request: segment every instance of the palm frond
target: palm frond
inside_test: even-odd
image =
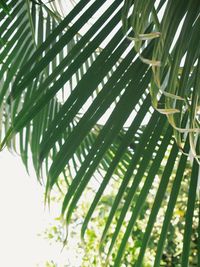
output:
[[[140,54],[144,46],[144,40],[147,46],[150,40],[156,38],[152,56],[151,58],[145,58],[140,55],[141,59],[152,67],[153,74],[150,86],[150,90],[152,97],[152,105],[161,113],[166,114],[170,123],[174,129],[174,133],[177,141],[181,148],[184,144],[181,133],[189,133],[190,137],[190,144],[193,155],[198,160],[199,157],[195,150],[195,139],[199,134],[199,117],[198,113],[199,99],[199,89],[194,89],[199,76],[199,40],[196,39],[199,31],[199,11],[200,7],[198,1],[166,1],[163,16],[156,11],[153,0],[146,4],[145,1],[135,1],[131,17],[131,25],[134,30],[134,35],[129,37],[134,41],[136,51]],[[181,126],[184,116],[189,111],[188,121],[184,129]],[[145,32],[149,24],[153,25],[151,32]],[[162,103],[157,102],[161,95],[166,96]],[[125,12],[124,19],[124,28],[126,24],[127,17]],[[126,1],[127,6],[130,1]]]
[[[199,160],[199,61],[199,14],[200,8],[199,1],[144,1],[100,0],[92,1],[80,0],[64,18],[56,11],[56,4],[45,5],[40,1],[20,1],[5,1],[9,11],[9,17],[4,9],[0,10],[1,21],[0,26],[1,37],[0,66],[1,148],[6,144],[20,153],[23,161],[28,170],[28,157],[31,153],[34,166],[39,179],[46,177],[46,196],[48,197],[54,185],[58,185],[62,175],[66,178],[67,188],[62,207],[62,213],[68,225],[85,189],[98,175],[99,185],[83,224],[81,233],[83,239],[94,212],[105,192],[114,179],[118,179],[118,188],[103,231],[100,243],[100,252],[107,255],[103,264],[108,265],[113,250],[122,232],[122,237],[113,266],[120,266],[123,255],[130,238],[136,221],[139,217],[153,184],[157,182],[157,189],[144,235],[136,266],[142,266],[144,256],[161,205],[171,189],[166,212],[157,248],[154,265],[159,267],[169,227],[181,185],[187,169],[187,158],[190,153],[192,171],[188,196],[182,261],[184,266],[188,266],[192,224],[198,184]],[[117,222],[114,231],[111,226],[116,218]],[[109,243],[107,237],[111,231],[112,237]],[[94,23],[87,23],[96,15]]]

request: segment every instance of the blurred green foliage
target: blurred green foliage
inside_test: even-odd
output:
[[[102,198],[90,221],[89,226],[86,232],[84,241],[80,241],[80,232],[83,221],[95,193],[95,189],[98,185],[98,181],[89,187],[83,196],[76,212],[73,217],[68,233],[68,239],[77,240],[76,248],[73,248],[73,252],[76,257],[81,257],[81,267],[101,267],[105,266],[106,258],[106,253],[120,213],[120,206],[101,249],[99,249],[99,245],[102,233],[117,191],[119,186],[119,181],[113,179],[112,183],[107,191]],[[185,173],[176,207],[171,221],[166,243],[160,266],[173,267],[177,267],[181,266],[181,253],[183,244],[184,226],[184,219],[186,210],[188,189],[188,178],[190,175],[190,168],[188,168]],[[149,192],[147,200],[143,207],[141,214],[135,225],[125,251],[121,267],[132,267],[138,256],[140,249],[144,233],[148,220],[158,186],[160,178],[158,174],[152,188]],[[173,176],[169,184],[167,194],[166,194],[151,235],[143,264],[144,267],[149,267],[153,266],[154,259],[156,251],[155,250],[159,237],[171,188],[173,181]],[[44,233],[45,237],[52,242],[57,242],[62,243],[65,235],[61,217],[56,219],[54,222]],[[198,220],[198,206],[195,210],[191,248],[190,261],[190,267],[197,266],[197,252],[198,240],[197,236]],[[108,262],[108,266],[113,266],[113,260],[119,246],[129,220],[131,215],[131,209],[124,222],[112,254],[109,258]],[[56,191],[51,199],[55,203],[61,203],[63,196],[62,192]],[[139,187],[131,206],[134,207],[134,203],[139,193],[140,189]],[[70,240],[64,249],[64,251],[70,250]],[[48,263],[47,267],[53,267],[57,266],[54,262]],[[71,264],[70,267],[78,267]],[[63,267],[68,267],[68,264]]]

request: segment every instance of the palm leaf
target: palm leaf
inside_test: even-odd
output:
[[[100,252],[107,254],[104,264],[109,264],[109,258],[122,232],[122,237],[113,266],[119,266],[136,221],[140,213],[159,172],[159,183],[144,235],[136,266],[141,266],[156,219],[164,198],[168,195],[170,180],[174,181],[172,187],[158,245],[154,266],[159,267],[170,222],[187,165],[187,155],[189,154],[193,165],[188,196],[182,261],[184,266],[188,266],[192,224],[198,184],[197,179],[199,168],[199,79],[199,16],[200,6],[198,1],[134,1],[104,1],[100,0],[92,1],[80,0],[64,18],[56,10],[56,1],[45,5],[40,1],[19,1],[4,1],[9,10],[9,17],[4,9],[0,10],[1,22],[0,26],[1,38],[0,63],[1,69],[0,103],[1,107],[1,148],[6,144],[20,153],[23,161],[28,170],[28,157],[32,154],[32,159],[38,178],[43,178],[46,185],[46,198],[50,193],[52,188],[62,180],[61,173],[65,177],[67,188],[62,207],[62,213],[68,225],[84,191],[96,176],[101,176],[100,183],[82,226],[82,239],[95,210],[107,189],[114,179],[118,180],[119,186],[101,237]],[[87,22],[97,13],[98,15],[93,24]],[[112,231],[113,219],[117,219],[116,228]],[[112,235],[110,243],[106,244],[110,231]],[[130,221],[125,219],[130,213]],[[124,223],[127,227],[123,233]]]

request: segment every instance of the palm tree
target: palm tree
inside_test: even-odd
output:
[[[104,248],[107,236],[120,205],[120,214],[117,218],[117,223],[108,247],[107,256],[109,258],[127,214],[131,214],[119,246],[114,265],[119,266],[129,238],[154,181],[157,181],[157,189],[137,261],[134,266],[141,266],[152,230],[169,184],[173,184],[168,201],[157,248],[154,266],[159,266],[170,223],[184,177],[188,180],[188,197],[186,201],[185,224],[182,257],[182,266],[189,266],[190,245],[194,213],[198,197],[199,187],[198,182],[199,168],[200,78],[200,38],[200,5],[198,0],[184,1],[159,0],[161,1],[128,0],[124,1],[118,0],[97,1],[85,0],[78,1],[66,15],[61,1],[50,1],[46,4],[39,0],[9,0],[0,2],[0,16],[1,48],[0,52],[1,72],[0,106],[1,110],[1,150],[5,145],[19,152],[28,170],[28,156],[32,154],[32,159],[39,181],[45,180],[47,200],[54,185],[58,186],[63,175],[68,187],[63,202],[62,213],[68,224],[84,191],[95,175],[99,177],[99,185],[82,227],[83,238],[94,211],[106,189],[116,178],[120,183],[102,234],[100,249]],[[190,162],[191,173],[185,172],[188,158]],[[200,263],[200,250],[197,257]],[[138,191],[138,198],[133,198]]]

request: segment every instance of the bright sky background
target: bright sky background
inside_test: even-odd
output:
[[[49,242],[37,234],[42,234],[48,225],[53,223],[53,218],[59,215],[60,211],[60,207],[59,206],[55,215],[55,210],[49,215],[48,208],[44,213],[43,194],[44,187],[43,189],[38,182],[32,170],[31,172],[31,176],[28,176],[19,156],[12,154],[6,150],[0,153],[0,180],[1,184],[0,189],[0,266],[5,267],[46,267],[45,262],[48,260],[53,260],[57,263],[59,267],[68,266],[72,267],[79,266],[80,263],[75,262],[68,265],[63,265],[67,262],[66,258],[69,257],[73,261],[73,257],[70,256],[70,251],[65,251],[61,255],[61,247],[54,242],[51,246]]]

